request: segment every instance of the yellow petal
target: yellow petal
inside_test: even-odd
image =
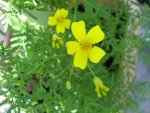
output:
[[[96,85],[95,88],[95,92],[99,92],[99,85]]]
[[[108,92],[109,90],[110,89],[106,86],[104,86],[105,91]]]
[[[57,9],[57,10],[54,17],[56,17],[56,18],[60,16],[60,9]]]
[[[56,44],[56,48],[59,48],[59,44],[57,42]]]
[[[87,64],[88,56],[87,58],[87,53],[84,51],[80,49],[76,52],[76,53],[74,57],[74,63],[73,61],[74,66],[80,68],[81,69],[85,69],[85,68]]]
[[[65,31],[65,27],[63,23],[57,23],[56,30],[57,33],[64,33]]]
[[[104,38],[104,33],[98,25],[94,26],[96,27],[91,28],[89,32],[87,34],[87,40],[92,44],[98,43],[99,42],[103,40]]]
[[[81,21],[77,22],[73,22],[71,27],[72,31],[72,32],[74,36],[79,42],[83,41],[83,40],[86,36],[85,24],[84,21]]]
[[[57,24],[57,19],[54,17],[50,16],[49,18],[48,16],[48,25],[52,25],[52,26]]]
[[[100,48],[96,46],[94,46],[90,51],[89,49],[88,56],[89,60],[94,63],[98,63],[105,54],[105,51]]]
[[[99,98],[102,97],[101,92],[97,92],[97,95]]]
[[[107,95],[106,91],[102,91],[102,93],[105,97]]]
[[[55,48],[55,44],[56,43],[52,42],[52,47]]]
[[[60,45],[63,45],[63,40],[61,40],[59,41]]]
[[[65,19],[65,28],[69,29],[70,27],[70,23],[71,23],[70,19]]]
[[[68,10],[66,10],[62,8],[61,10],[60,8],[60,16],[66,18],[68,14]]]
[[[67,49],[67,53],[71,55],[74,54],[75,54],[76,51],[79,50],[79,43],[78,43],[75,41],[70,41],[66,43]]]

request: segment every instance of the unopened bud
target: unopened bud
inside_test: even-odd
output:
[[[71,82],[69,81],[66,82],[66,87],[67,89],[71,89]]]

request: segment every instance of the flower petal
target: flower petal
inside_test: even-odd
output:
[[[70,41],[66,43],[67,49],[67,53],[71,55],[76,53],[77,50],[79,50],[79,43],[78,43],[75,41]]]
[[[70,19],[65,19],[65,28],[69,29],[70,27],[70,23],[71,23]]]
[[[87,40],[92,44],[98,43],[99,42],[103,40],[104,38],[104,33],[98,25],[94,26],[96,27],[91,28],[89,32],[87,34]]]
[[[60,8],[60,16],[66,18],[68,14],[68,10],[66,10],[62,8],[61,10]]]
[[[81,69],[85,69],[87,64],[88,58],[87,53],[80,49],[76,52],[76,53],[74,57],[74,63],[73,61],[74,66],[80,68]]]
[[[81,21],[77,22],[73,22],[71,27],[72,31],[72,32],[74,36],[79,42],[83,41],[83,40],[86,36],[85,24],[84,21]]]
[[[88,56],[89,60],[94,63],[98,63],[105,54],[105,51],[100,48],[96,46],[94,46],[90,51],[89,49]]]
[[[54,17],[50,16],[49,18],[48,16],[48,25],[51,25],[52,26],[57,24],[57,19]]]
[[[108,87],[104,85],[103,88],[107,93],[109,90],[109,88]]]
[[[64,33],[65,31],[65,27],[63,23],[57,23],[56,30],[57,33]]]
[[[56,17],[60,16],[60,9],[57,9],[57,10],[54,17],[58,18]]]

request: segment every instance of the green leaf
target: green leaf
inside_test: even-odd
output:
[[[11,105],[13,106],[10,106],[7,112],[7,113],[11,113],[11,111],[15,109],[17,106],[15,105]]]
[[[1,88],[0,91],[0,95],[2,95],[6,94],[6,91],[3,91]]]
[[[0,104],[0,106],[1,106],[8,103],[8,99],[3,100]]]
[[[7,35],[1,30],[0,29],[0,34],[1,34],[5,36]]]

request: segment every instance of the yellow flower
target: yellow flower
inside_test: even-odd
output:
[[[71,23],[70,19],[68,19],[66,18],[68,14],[68,11],[62,8],[63,9],[57,9],[57,10],[54,16],[52,16],[48,17],[48,25],[53,26],[57,25],[56,26],[56,32],[59,33],[64,33],[65,32],[65,28],[69,29],[70,27],[70,23]]]
[[[102,95],[106,96],[106,94],[109,90],[110,89],[103,84],[102,80],[95,76],[93,80],[95,85],[95,92],[97,93],[98,97],[101,97]]]
[[[54,34],[52,38],[52,45],[55,49],[55,47],[58,48],[59,48],[60,45],[63,45],[63,41],[62,38],[61,38]]]
[[[104,34],[100,27],[97,25],[89,30],[89,31],[86,35],[85,25],[84,21],[80,21],[78,22],[73,22],[71,27],[72,31],[72,32],[74,36],[77,40],[78,41],[70,41],[66,43],[67,48],[67,52],[70,56],[71,55],[75,54],[74,59],[74,63],[73,61],[74,66],[79,68],[81,69],[85,69],[87,64],[88,58],[91,62],[96,63],[98,63],[103,56],[105,55],[105,51],[104,51],[100,48],[96,46],[94,46],[92,45],[98,43],[104,39]]]

